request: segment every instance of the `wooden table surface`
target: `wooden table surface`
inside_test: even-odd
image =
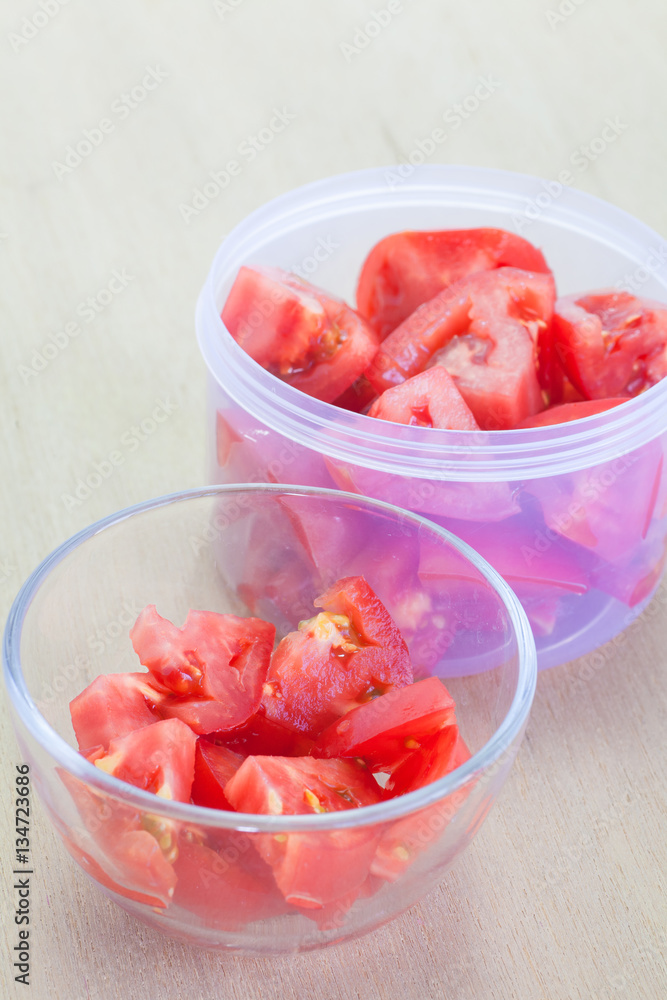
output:
[[[0,597],[5,616],[18,587],[42,557],[78,529],[129,503],[204,482],[204,367],[193,335],[194,302],[220,240],[248,212],[279,192],[333,173],[403,161],[449,116],[447,132],[429,161],[502,167],[550,178],[569,168],[575,186],[614,202],[667,237],[667,129],[666,10],[651,0],[481,0],[468,4],[446,0],[318,0],[116,1],[5,0],[0,11],[1,89],[0,237],[3,454],[1,489]],[[520,1000],[657,1000],[667,994],[665,757],[667,598],[665,587],[623,644],[541,675],[525,742],[495,811],[445,882],[401,918],[356,943],[297,957],[256,960],[202,953],[159,937],[107,901],[70,863],[40,809],[33,820],[34,876],[31,991],[14,982],[10,956],[16,937],[10,873],[13,807],[9,790],[3,796],[2,996],[70,1000],[254,998]],[[81,504],[64,499],[158,404],[165,401],[172,413]],[[8,790],[20,756],[2,705],[2,768]],[[196,190],[234,159],[242,165],[223,190],[193,204]],[[465,118],[455,110],[485,81],[488,94]]]

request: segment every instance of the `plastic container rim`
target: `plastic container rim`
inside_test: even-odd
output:
[[[364,826],[398,818],[414,812],[451,794],[480,772],[484,772],[508,753],[514,756],[513,742],[526,722],[536,687],[537,661],[534,639],[525,613],[513,592],[498,573],[473,549],[448,531],[417,515],[384,502],[341,491],[279,484],[230,484],[181,491],[136,504],[101,519],[69,538],[44,559],[23,584],[10,610],[3,639],[3,671],[12,706],[27,731],[56,762],[88,785],[136,808],[177,821],[250,832],[321,831]],[[28,692],[22,673],[20,648],[23,625],[33,599],[51,571],[76,549],[95,535],[135,515],[191,499],[235,494],[241,492],[315,496],[340,502],[346,501],[405,519],[439,537],[466,557],[494,589],[507,609],[516,637],[518,662],[517,686],[507,714],[491,738],[466,763],[430,785],[384,803],[336,813],[307,816],[268,817],[263,815],[226,812],[184,803],[166,801],[106,774],[82,757],[43,717]]]

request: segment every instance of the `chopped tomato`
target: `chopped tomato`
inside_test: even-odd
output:
[[[338,760],[317,760],[310,758],[248,757],[226,787],[225,793],[236,811],[272,815],[313,815],[374,804],[380,801],[380,789],[366,771],[350,762]],[[253,842],[263,859],[271,866],[277,884],[287,902],[304,909],[320,908],[361,887],[366,878],[379,835],[374,826],[342,830],[253,835]]]
[[[224,793],[224,787],[239,768],[243,760],[242,756],[223,746],[217,746],[200,737],[197,741],[194,765],[194,778],[191,790],[191,798],[195,805],[224,810],[229,810],[231,807]]]
[[[560,476],[533,480],[526,484],[526,490],[539,499],[547,527],[552,534],[557,534],[574,542],[605,560],[615,562],[629,558],[647,534],[656,509],[662,481],[663,455],[659,441],[653,441],[628,454],[606,463]]]
[[[457,387],[482,429],[507,429],[545,407],[536,373],[538,332],[551,322],[555,297],[553,277],[549,274],[537,274],[510,268],[500,268],[494,271],[475,274],[456,283],[421,306],[384,341],[365,374],[378,393],[436,364],[442,364],[453,377]]]
[[[206,927],[214,927],[237,931],[252,921],[270,918],[289,911],[284,899],[277,889],[268,867],[264,876],[244,868],[245,857],[230,863],[225,856],[225,850],[219,852],[184,836],[179,842],[178,856],[174,864],[177,881],[173,898],[174,905],[180,906],[196,915]],[[248,849],[252,851],[250,841],[246,838]]]
[[[190,801],[191,789],[193,780],[196,737],[189,727],[177,719],[170,719],[157,722],[111,741],[105,754],[95,756],[95,766],[112,776],[165,799],[186,802]]]
[[[375,245],[364,262],[357,287],[357,305],[359,310],[383,339],[421,305],[457,281],[473,273],[508,266],[536,272],[550,272],[542,253],[522,237],[500,229],[480,228],[476,229],[415,232],[402,232],[388,236]]]
[[[395,689],[382,696],[353,709],[322,732],[312,752],[315,757],[345,757],[362,758],[371,771],[394,771],[407,758],[417,754],[423,744],[443,727],[454,720],[455,705],[444,684],[435,676],[400,689]]]
[[[439,365],[411,377],[402,383],[384,391],[371,406],[368,412],[369,416],[413,426],[458,430],[479,430],[479,426],[448,371]]]
[[[160,719],[159,706],[168,693],[152,679],[151,674],[139,673],[101,675],[70,702],[70,711],[74,730],[80,750],[85,752],[97,746],[107,748],[111,740],[127,735],[135,730],[152,724]]]
[[[517,424],[517,429],[548,426],[577,420],[606,411],[626,401],[629,397],[619,397],[610,399],[588,400],[566,403],[550,407],[537,415],[525,419]]]
[[[258,708],[275,636],[275,627],[263,620],[207,611],[190,611],[184,626],[180,629],[158,614],[153,604],[142,611],[130,633],[133,646],[143,665],[147,666],[159,683],[174,693],[159,706],[162,715],[179,717],[199,734],[232,728],[245,722]]]
[[[416,858],[420,853],[436,841],[471,790],[468,784],[435,804],[390,824],[383,833],[371,866],[371,873],[394,882]],[[386,794],[397,795],[413,791],[443,777],[470,758],[470,753],[455,724],[446,727],[424,744],[423,751],[413,754],[390,777],[385,790]]]
[[[172,899],[176,880],[172,865],[175,855],[175,831],[171,826],[95,791],[77,778],[60,769],[60,776],[75,804],[83,825],[63,832],[66,846],[72,855],[90,875],[102,884],[123,896],[153,906],[166,907]]]
[[[283,757],[308,756],[314,742],[304,734],[269,718],[260,709],[248,722],[220,738],[225,746],[243,759],[248,756],[277,755]]]
[[[254,268],[242,267],[222,312],[223,321],[236,341],[259,363],[269,371],[309,395],[331,402],[348,389],[371,361],[378,345],[377,335],[357,313],[343,302],[277,268]]]
[[[404,686],[412,681],[410,658],[404,639],[385,607],[362,577],[350,577],[339,581],[313,603],[324,610],[313,618],[301,623],[299,630],[288,634],[279,644],[272,658],[262,701],[268,717],[316,738],[319,732],[351,707],[395,687]]]
[[[660,381],[667,373],[667,305],[636,297],[626,292],[604,290],[583,295],[573,295],[558,300],[554,314],[553,337],[558,358],[567,376],[586,399],[605,399],[616,396],[635,396]]]

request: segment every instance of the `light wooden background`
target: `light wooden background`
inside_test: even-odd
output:
[[[351,50],[357,32],[387,0],[98,1],[4,0],[0,12],[0,237],[3,461],[0,482],[0,596],[4,615],[21,582],[43,556],[79,528],[126,504],[204,482],[204,370],[192,331],[194,302],[220,240],[251,209],[284,190],[332,173],[402,161],[486,78],[494,92],[440,144],[430,161],[497,166],[552,178],[571,168],[575,185],[623,207],[667,237],[666,11],[652,0],[400,0],[389,23],[365,47]],[[478,1000],[657,1000],[667,994],[665,757],[667,594],[664,590],[624,645],[542,675],[524,746],[495,812],[449,878],[420,905],[374,935],[328,952],[264,961],[210,955],[159,938],[106,901],[69,862],[40,811],[34,819],[33,982],[29,991],[14,984],[9,952],[15,941],[8,862],[11,857],[9,783],[19,756],[2,706],[3,856],[0,979],[2,996],[76,1000],[231,1000],[375,998]],[[228,187],[186,222],[181,206],[232,158],[243,165]],[[118,449],[124,460],[80,506],[65,503],[79,479]],[[275,108],[295,117],[251,161],[242,143],[270,123]],[[91,154],[67,172],[53,166],[104,118],[109,122]],[[150,415],[160,399],[174,410],[155,432],[131,448],[132,428]],[[76,321],[79,330],[38,373],[27,371],[54,335]],[[115,270],[125,276],[112,301],[90,319],[85,301],[106,288]],[[619,134],[594,160],[582,153],[610,119]],[[151,70],[154,89],[132,108],[121,101]]]

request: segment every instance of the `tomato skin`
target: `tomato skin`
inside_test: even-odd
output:
[[[246,618],[206,611],[191,610],[182,629],[178,628],[158,614],[154,605],[150,605],[141,612],[130,633],[133,646],[143,665],[147,666],[158,682],[173,693],[160,706],[161,714],[182,719],[200,735],[216,730],[230,729],[245,722],[258,708],[271,654],[275,632],[274,626],[258,618]]]
[[[545,407],[536,372],[539,329],[551,324],[556,288],[551,274],[540,274],[504,267],[491,272],[481,272],[459,281],[421,306],[384,340],[365,375],[378,393],[422,371],[433,364],[442,364],[452,376],[459,391],[482,429],[508,429]]]
[[[421,747],[408,756],[402,764],[391,775],[385,787],[385,793],[391,796],[402,795],[420,788],[441,778],[469,759],[471,755],[455,723],[450,723],[433,735],[425,739]]]
[[[372,360],[379,342],[377,335],[356,311],[340,300],[278,268],[254,268],[242,267],[222,311],[222,319],[234,338],[250,356],[273,374],[307,394],[331,403],[350,387]]]
[[[488,228],[435,231],[409,231],[390,235],[375,245],[364,262],[359,278],[356,297],[358,309],[383,339],[421,305],[457,281],[473,273],[508,266],[536,272],[548,273],[549,269],[541,252],[521,237],[503,230]]]
[[[321,733],[312,751],[313,756],[320,757],[362,758],[371,771],[394,771],[403,761],[417,752],[419,745],[455,718],[455,704],[444,684],[435,676],[402,688],[393,690],[351,710]]]
[[[349,577],[340,580],[314,601],[315,606],[324,609],[324,613],[301,625],[300,629],[285,636],[273,654],[262,701],[267,716],[315,739],[321,730],[350,708],[377,693],[411,683],[412,671],[408,649],[398,628],[381,601],[362,577]]]
[[[84,752],[96,746],[108,747],[111,740],[127,735],[135,730],[160,720],[159,706],[167,695],[166,691],[154,681],[150,674],[140,673],[100,675],[70,702],[70,714],[79,749]]]
[[[380,789],[367,772],[347,761],[306,758],[282,758],[273,757],[248,757],[226,787],[225,794],[237,811],[275,815],[311,814],[345,810],[380,802]],[[260,855],[271,867],[277,884],[287,902],[304,909],[319,909],[360,888],[365,880],[378,841],[379,831],[373,827],[346,830],[253,835],[253,842]]]
[[[627,401],[630,397],[618,397],[618,398],[594,400],[587,400],[565,403],[550,407],[538,414],[521,421],[516,425],[516,429],[548,426],[573,421],[604,412]]]
[[[191,798],[195,805],[224,810],[228,810],[232,808],[224,794],[224,787],[241,765],[244,758],[223,746],[217,746],[200,737],[197,741],[194,764],[194,775],[191,790]]]
[[[454,430],[480,430],[478,425],[469,407],[463,399],[448,371],[443,366],[436,366],[411,377],[405,381],[384,391],[371,406],[368,412],[369,416],[404,424]]]
[[[626,292],[609,289],[586,294],[563,297],[557,301],[554,315],[553,334],[556,352],[566,375],[586,399],[603,399],[618,396],[635,396],[667,376],[667,305],[633,296]]]

